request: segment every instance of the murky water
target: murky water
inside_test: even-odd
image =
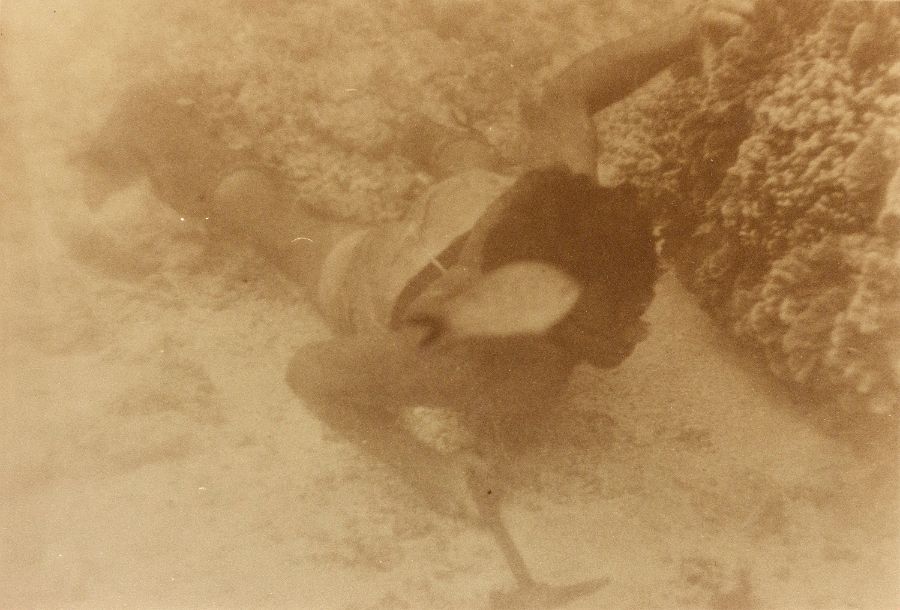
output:
[[[377,217],[397,216],[431,183],[407,165],[376,150],[390,113],[411,103],[413,93],[399,90],[346,99],[361,78],[378,80],[365,54],[397,52],[408,75],[436,71],[427,60],[458,45],[407,32],[409,45],[421,44],[419,63],[384,42],[406,26],[391,18],[392,4],[312,3],[299,23],[335,22],[333,37],[310,43],[276,27],[280,2],[254,4],[222,1],[170,7],[163,3],[3,3],[0,45],[0,183],[3,261],[0,474],[4,498],[0,505],[0,607],[109,607],[482,608],[515,585],[505,556],[484,526],[438,514],[402,477],[325,428],[284,382],[287,368],[298,348],[332,336],[306,288],[292,281],[266,253],[166,204],[146,174],[132,173],[128,151],[119,150],[118,179],[103,206],[88,206],[83,176],[73,158],[130,86],[179,61],[235,77],[233,65],[207,65],[220,49],[266,39],[310,70],[293,84],[271,83],[269,91],[307,95],[321,107],[322,134],[296,136],[303,155],[284,153],[290,129],[262,143],[317,176],[307,188],[346,205],[345,216],[358,215],[371,177],[395,170],[399,183],[381,187]],[[885,608],[898,601],[896,442],[881,423],[804,409],[766,372],[735,349],[671,275],[665,275],[649,312],[650,335],[620,367],[606,371],[579,366],[566,389],[566,420],[554,423],[554,439],[518,456],[502,508],[505,525],[536,580],[557,585],[600,580],[566,608]],[[604,39],[629,31],[656,10],[643,4],[559,2],[562,19],[584,22],[567,50],[540,14],[530,35],[545,32],[556,58],[530,58],[542,76],[588,45],[589,15]],[[456,118],[496,135],[492,144],[509,152],[516,148],[515,131],[498,112],[489,126],[477,116]],[[430,3],[442,31],[453,32],[476,3]],[[260,94],[260,116],[270,112],[261,77],[245,95]],[[518,71],[496,78],[514,91]],[[330,131],[346,124],[347,139],[336,143]],[[316,167],[309,147],[327,144]],[[441,104],[422,96],[415,104]]]

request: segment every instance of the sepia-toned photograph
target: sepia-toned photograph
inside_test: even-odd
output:
[[[0,609],[601,610],[897,610],[900,596],[900,0],[0,0]]]

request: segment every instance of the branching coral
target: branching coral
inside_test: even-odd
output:
[[[524,152],[518,101],[536,91],[540,82],[576,54],[600,42],[596,34],[617,27],[626,30],[633,24],[605,25],[603,7],[580,0],[559,0],[548,6],[522,0],[504,0],[488,3],[465,0],[331,0],[317,3],[280,1],[261,3],[242,0],[217,0],[203,17],[173,7],[186,27],[176,29],[162,46],[161,71],[166,78],[182,73],[199,74],[205,82],[205,93],[192,98],[229,148],[250,153],[287,178],[298,201],[334,215],[372,221],[400,215],[433,180],[403,154],[405,127],[419,115],[452,128],[472,131],[495,146],[509,163],[515,164]],[[656,4],[637,0],[632,11],[635,22],[660,11]],[[190,24],[207,23],[202,31]]]
[[[623,168],[643,190],[644,201],[658,211],[669,251],[704,305],[746,342],[762,350],[775,373],[805,387],[862,399],[876,410],[896,409],[900,387],[896,361],[900,355],[900,260],[897,256],[897,235],[886,200],[887,186],[900,158],[900,11],[894,3],[836,2],[815,1],[781,7],[772,2],[760,2],[761,14],[754,27],[725,44],[710,60],[702,74],[666,83],[666,89],[639,104],[644,147],[628,147],[624,164],[611,152],[607,160]]]

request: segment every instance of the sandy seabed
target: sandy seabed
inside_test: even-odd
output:
[[[89,212],[80,201],[80,181],[65,159],[84,121],[95,120],[107,96],[103,82],[113,71],[101,49],[83,54],[69,24],[89,18],[71,7],[25,2],[3,8],[0,168],[3,261],[0,504],[0,608],[168,608],[269,607],[370,609],[486,607],[491,592],[513,586],[508,569],[488,534],[476,526],[435,514],[392,472],[323,429],[283,382],[286,365],[299,346],[329,335],[304,293],[252,252],[213,241],[203,228],[160,205],[143,181],[118,194],[99,212]],[[558,445],[522,460],[533,479],[509,498],[504,509],[508,525],[537,578],[559,584],[603,577],[607,585],[570,608],[898,608],[897,458],[894,431],[801,403],[727,341],[672,276],[664,276],[648,316],[652,334],[621,367],[608,372],[581,367],[572,381],[567,403],[591,429],[570,429]]]

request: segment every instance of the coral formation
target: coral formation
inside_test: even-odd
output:
[[[616,123],[602,162],[613,166],[612,176],[627,177],[640,186],[644,203],[658,212],[667,251],[676,261],[683,278],[699,296],[703,304],[742,341],[763,352],[774,373],[807,389],[843,395],[848,405],[864,404],[876,411],[896,409],[900,388],[900,258],[897,254],[896,203],[888,202],[888,185],[900,159],[900,11],[895,3],[809,1],[789,4],[764,1],[753,27],[707,55],[703,71],[679,79],[671,77],[608,116],[603,124]],[[636,126],[637,130],[617,140],[616,136]]]
[[[242,0],[220,0],[209,7],[204,23],[215,23],[218,32],[179,30],[161,44],[160,74],[150,75],[155,83],[190,74],[202,81],[202,92],[188,95],[231,150],[248,152],[285,176],[298,202],[333,215],[367,221],[398,217],[434,180],[403,151],[408,125],[422,116],[435,123],[469,132],[491,143],[510,166],[517,164],[524,151],[518,102],[535,96],[542,81],[570,58],[600,42],[597,34],[615,29],[627,31],[661,10],[651,2],[635,2],[626,20],[615,6],[563,0],[547,5],[518,0],[485,3],[468,0],[383,0],[368,3],[351,0],[317,3],[280,1],[256,4]],[[181,17],[186,25],[198,19],[187,13]],[[181,98],[185,93],[176,89],[170,95]],[[191,12],[186,8],[171,8],[176,12]]]

